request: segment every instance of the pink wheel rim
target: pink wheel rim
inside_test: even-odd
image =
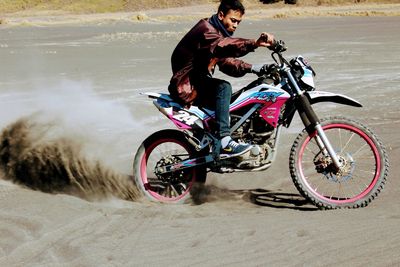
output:
[[[314,190],[313,188],[306,178],[303,172],[302,163],[304,151],[310,141],[316,134],[316,132],[306,138],[305,142],[301,146],[299,154],[298,169],[300,173],[302,179],[309,190],[319,198],[332,203],[339,204],[343,204],[355,202],[363,198],[373,189],[377,182],[380,176],[381,168],[381,160],[379,156],[379,152],[374,143],[372,139],[366,134],[362,131],[356,127],[349,125],[338,123],[331,124],[321,127],[326,130],[333,128],[337,128],[346,129],[351,131],[359,135],[363,139],[367,142],[373,153],[376,165],[375,170],[375,175],[372,180],[370,184],[359,194],[353,197],[347,199],[339,200],[328,198]]]
[[[189,152],[183,143],[180,142],[174,139],[161,139],[154,143],[148,148],[145,148],[144,154],[141,161],[140,168],[140,172],[141,178],[143,185],[148,184],[147,174],[146,169],[147,171],[147,162],[150,155],[154,148],[163,143],[170,142],[177,144],[181,146],[188,152]],[[149,194],[156,199],[163,202],[175,202],[180,200],[186,196],[190,191],[191,185],[192,187],[194,180],[195,182],[195,175],[193,175],[193,177],[189,184],[189,185],[186,191],[182,194],[177,197],[171,198],[166,197],[159,194],[149,189],[148,190],[146,189]]]

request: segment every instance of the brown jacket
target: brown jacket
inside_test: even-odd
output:
[[[187,104],[192,103],[197,94],[196,90],[203,90],[200,88],[195,88],[190,81],[213,73],[216,63],[221,71],[229,76],[240,77],[251,71],[251,65],[243,61],[235,58],[243,56],[250,52],[254,51],[257,47],[255,40],[249,39],[225,37],[205,19],[202,19],[183,37],[176,47],[172,55],[171,60],[173,75],[170,82],[169,91],[172,97],[180,100]]]

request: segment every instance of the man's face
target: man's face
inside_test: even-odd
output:
[[[225,15],[221,10],[218,14],[218,17],[221,21],[224,26],[228,32],[233,33],[235,33],[234,32],[240,23],[242,19],[243,15],[239,10],[229,10]]]

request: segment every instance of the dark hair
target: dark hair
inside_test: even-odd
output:
[[[221,12],[225,15],[227,14],[229,10],[240,11],[242,15],[245,13],[245,9],[243,5],[240,0],[221,0],[221,2],[218,8],[218,12],[223,11]]]

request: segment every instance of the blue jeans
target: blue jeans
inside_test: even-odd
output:
[[[208,76],[204,76],[200,78],[195,80],[194,84],[198,94],[196,99],[193,104],[208,109],[215,110],[215,114],[217,127],[217,137],[221,139],[226,136],[230,136],[230,130],[229,109],[232,93],[232,87],[230,83],[226,81],[219,79],[213,78]]]

